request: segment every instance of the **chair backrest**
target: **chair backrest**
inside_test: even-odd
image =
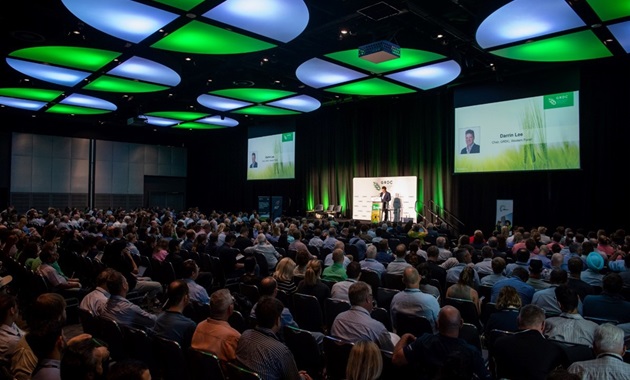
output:
[[[299,293],[294,293],[292,297],[293,301],[293,316],[299,327],[309,331],[318,332],[324,332],[324,322],[321,307],[317,297]]]
[[[155,364],[152,349],[152,339],[144,330],[128,326],[120,325],[124,338],[124,342],[128,358],[139,360],[143,362],[149,366],[149,368],[154,368]]]
[[[379,274],[379,273],[376,272],[371,270],[363,269],[360,276],[360,280],[369,284],[372,288],[372,294],[377,294],[378,288],[382,286],[381,282],[381,278]]]
[[[323,211],[324,209],[323,204],[317,204],[314,209],[314,211]]]
[[[228,319],[228,322],[230,326],[241,333],[245,331],[249,326],[247,321],[243,315],[238,311],[234,310],[232,314]]]
[[[346,379],[346,368],[350,353],[351,350],[354,345],[353,343],[345,341],[329,336],[325,336],[323,342],[326,364],[326,371],[327,379],[334,380]]]
[[[476,305],[470,300],[466,300],[462,299],[446,297],[444,301],[444,305],[450,305],[456,308],[460,311],[461,316],[465,323],[469,323],[475,325],[479,330],[481,327],[479,316]]]
[[[254,253],[254,256],[258,265],[259,269],[260,276],[264,278],[265,277],[269,275],[269,266],[266,258],[265,257],[262,253]]]
[[[385,273],[384,276],[384,287],[392,289],[403,290],[404,290],[406,286],[403,282],[403,278],[402,274]]]
[[[320,250],[316,246],[308,245],[307,244],[307,248],[310,254],[318,258],[318,259],[321,258],[320,255]]]
[[[481,323],[485,325],[489,319],[491,314],[498,311],[496,307],[496,303],[489,302],[482,304],[480,319]]]
[[[262,380],[261,376],[258,374],[245,368],[233,363],[227,361],[226,367],[228,379],[233,380]]]
[[[394,319],[393,323],[394,329],[397,335],[401,336],[406,333],[410,333],[415,336],[418,337],[425,333],[433,334],[433,327],[430,321],[425,317],[412,314],[400,313],[396,313]]]
[[[153,341],[153,354],[157,364],[158,373],[162,375],[155,378],[161,378],[165,380],[171,380],[188,379],[188,369],[187,362],[182,349],[178,342],[159,336],[155,335],[152,337]]]
[[[222,365],[221,361],[217,356],[210,353],[190,348],[187,355],[191,380],[204,380],[208,379],[225,380],[225,376],[222,369]]]
[[[377,291],[376,298],[377,304],[378,306],[387,309],[385,310],[390,310],[390,306],[393,298],[401,290],[389,288],[383,287],[379,287]]]
[[[342,211],[342,205],[336,205],[333,210],[335,212],[333,213],[340,214]]]
[[[483,302],[484,304],[490,302],[491,298],[492,286],[480,285],[482,286],[479,286],[477,290],[478,290],[479,298],[484,297]]]
[[[250,300],[251,303],[254,304],[257,302],[260,297],[259,290],[257,286],[256,285],[243,283],[239,283],[239,292]]]
[[[330,204],[327,209],[326,211],[331,212],[333,211],[335,206],[334,204]]]
[[[345,300],[335,299],[331,298],[327,298],[324,303],[325,317],[325,321],[326,331],[330,331],[330,329],[337,315],[345,311],[350,310],[351,306],[349,302]]]
[[[328,286],[330,290],[331,289],[332,291],[332,288],[336,282],[331,280],[321,279],[321,282]]]
[[[82,326],[83,332],[94,336],[98,336],[98,325],[95,317],[90,310],[82,309],[83,308],[78,308],[78,313],[80,322]]]
[[[287,291],[279,289],[278,289],[276,294],[276,298],[282,302],[284,306],[290,309],[291,310],[293,310],[293,298],[289,295]]]
[[[292,353],[298,368],[307,371],[311,376],[316,376],[322,372],[324,363],[316,338],[309,331],[289,326],[284,326],[283,336],[285,343]]]
[[[118,323],[111,319],[101,316],[96,316],[95,320],[97,324],[97,338],[104,341],[108,344],[108,348],[110,352],[110,356],[115,360],[122,360],[127,358],[127,352],[125,346],[124,335]]]
[[[592,348],[586,345],[569,343],[560,341],[549,340],[560,347],[564,353],[565,359],[565,365],[568,366],[575,362],[580,361],[585,361],[595,359],[595,354]]]
[[[479,330],[476,326],[470,323],[463,323],[463,324],[459,332],[459,338],[463,339],[468,343],[476,347],[477,347],[481,352],[482,348]]]
[[[357,246],[352,244],[346,243],[344,249],[345,253],[352,256],[353,260],[354,261],[358,262],[359,260],[359,255],[358,248]]]
[[[389,311],[383,308],[379,307],[374,307],[371,313],[370,314],[372,318],[376,320],[381,322],[386,327],[389,332],[392,332],[393,330],[390,316]]]

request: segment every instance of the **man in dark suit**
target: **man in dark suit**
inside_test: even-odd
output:
[[[391,195],[387,190],[386,186],[382,186],[381,191],[381,196],[383,217],[383,221],[387,221],[388,219],[388,208],[389,203],[391,200]]]
[[[258,166],[258,164],[256,160],[256,153],[252,153],[251,157],[252,161],[249,167],[252,168],[257,168]]]
[[[475,135],[473,130],[472,129],[468,129],[465,133],[465,135],[466,147],[462,149],[460,153],[463,154],[471,154],[480,153],[480,147],[479,145],[474,143]]]

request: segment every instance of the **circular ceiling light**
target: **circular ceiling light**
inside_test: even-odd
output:
[[[234,88],[213,91],[199,96],[197,100],[200,104],[210,109],[248,115],[263,115],[267,116],[296,115],[302,113],[311,112],[319,108],[321,104],[318,100],[310,96],[283,90],[259,88]]]
[[[6,60],[9,65],[18,71],[35,78],[56,84],[73,87],[83,82],[82,89],[113,92],[138,93],[160,91],[168,89],[179,84],[181,80],[180,76],[173,70],[164,65],[144,58],[133,56],[125,60],[121,59],[121,53],[100,49],[66,46],[47,46],[21,49],[10,53]],[[84,80],[90,78],[89,82]]]
[[[498,56],[517,60],[545,62],[577,61],[609,57],[615,55],[614,46],[621,46],[626,53],[630,52],[630,24],[627,20],[630,15],[630,7],[628,2],[613,0],[585,0],[590,7],[589,14],[583,14],[588,7],[573,8],[564,0],[514,0],[495,11],[480,24],[476,34],[477,43],[489,52]],[[606,41],[609,37],[601,38],[602,32],[617,39],[618,45]]]
[[[116,105],[108,101],[94,97],[75,93],[66,96],[63,91],[45,89],[29,88],[0,88],[0,104],[11,107],[34,111],[44,110],[48,113],[83,115],[105,114],[117,110]]]
[[[308,9],[303,0],[226,0],[214,6],[214,2],[205,2],[201,0],[158,0],[149,4],[145,4],[130,0],[63,0],[63,4],[78,18],[95,28],[123,40],[138,44],[152,36],[159,38],[150,46],[161,49],[180,52],[202,54],[239,54],[269,49],[292,40],[302,33],[308,24],[309,16]],[[204,13],[198,18],[189,12],[193,8]],[[182,25],[176,29],[168,30],[171,25]],[[166,29],[169,33],[162,33]]]
[[[374,96],[403,94],[432,89],[450,82],[460,74],[461,68],[457,62],[439,54],[421,50],[400,48],[400,58],[377,63],[359,57],[358,51],[354,49],[327,54],[319,58],[313,58],[301,64],[296,71],[297,78],[307,85],[327,91],[352,95]]]
[[[205,113],[182,111],[157,111],[143,114],[138,117],[145,120],[147,124],[155,126],[182,129],[205,130],[221,129],[226,128],[238,126],[238,121],[230,118],[217,115],[210,115]]]

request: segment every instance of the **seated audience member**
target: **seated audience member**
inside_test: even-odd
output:
[[[277,282],[272,276],[268,276],[261,280],[259,289],[259,293],[260,297],[266,296],[276,298],[278,289]],[[295,322],[291,313],[285,305],[282,310],[281,317],[281,327],[287,326],[298,327],[297,323]],[[255,319],[257,317],[256,314],[257,303],[253,305],[250,313],[250,317]]]
[[[547,315],[559,315],[561,312],[556,295],[555,289],[561,285],[566,285],[568,277],[567,272],[561,269],[559,270],[553,270],[550,276],[550,287],[546,288],[546,289],[535,292],[532,298],[532,304],[539,306],[544,310]],[[581,302],[578,308],[581,309]]]
[[[455,369],[466,374],[461,378],[469,378],[490,379],[491,375],[485,365],[480,350],[458,337],[463,321],[458,310],[451,306],[443,306],[438,315],[437,326],[438,334],[424,334],[418,338],[410,334],[404,334],[396,345],[392,359],[394,365],[400,366],[410,364],[425,379],[446,379],[453,378],[451,371],[456,368],[447,368],[455,362],[454,358],[460,358],[459,362],[464,364]]]
[[[44,293],[37,297],[31,308],[30,312],[26,318],[29,329],[28,333],[20,338],[11,356],[11,372],[15,379],[22,380],[30,379],[31,375],[39,360],[25,337],[32,332],[39,332],[41,334],[52,324],[56,323],[62,326],[66,323],[66,301],[60,294],[54,293]]]
[[[127,359],[128,360],[118,361],[112,365],[107,376],[107,380],[151,380],[151,375],[147,364],[139,360]]]
[[[479,314],[481,305],[479,297],[477,291],[473,287],[474,274],[474,270],[470,267],[465,267],[460,273],[458,282],[449,287],[446,292],[446,298],[454,298],[466,300],[470,300],[475,305]]]
[[[156,335],[178,342],[183,350],[187,350],[190,345],[196,325],[191,319],[183,315],[183,310],[190,303],[189,289],[186,283],[182,280],[175,280],[169,284],[167,292],[167,299],[164,312],[160,313],[155,322],[155,326],[153,330]]]
[[[40,256],[42,263],[38,269],[39,273],[45,278],[47,282],[55,291],[60,292],[67,290],[71,290],[76,291],[78,296],[81,284],[78,279],[68,278],[57,271],[52,264],[56,264],[59,256],[55,248],[54,250],[42,250]]]
[[[311,254],[307,251],[301,250],[296,253],[296,266],[294,270],[294,277],[302,278],[305,276],[305,272],[308,264],[311,259]]]
[[[491,260],[491,264],[493,273],[485,276],[479,281],[482,286],[493,286],[497,282],[508,278],[503,274],[506,266],[506,262],[504,258],[500,257],[495,257]]]
[[[436,240],[436,247],[438,251],[437,261],[443,262],[452,257],[453,257],[452,251],[447,248],[446,247],[446,238],[442,236],[439,236]],[[429,254],[428,248],[427,250],[427,254]]]
[[[350,237],[347,244],[353,245],[357,247],[358,257],[359,261],[364,259],[367,249],[367,245],[365,241],[361,237],[357,235],[358,231],[355,227],[351,227],[349,230]]]
[[[244,268],[244,274],[240,277],[239,282],[250,285],[254,285],[259,286],[260,284],[261,278],[256,272],[257,267],[257,263],[255,258],[251,256],[247,257],[243,260]]]
[[[232,233],[225,235],[225,242],[219,247],[218,247],[216,252],[219,258],[225,274],[226,279],[235,278],[239,278],[243,273],[243,269],[244,265],[240,256],[242,256],[239,250],[234,247],[236,240],[236,236]]]
[[[403,243],[396,245],[395,256],[394,261],[390,262],[385,270],[389,274],[402,275],[405,269],[412,266],[405,260],[406,252],[406,247]]]
[[[324,265],[325,267],[329,267],[333,265],[334,261],[334,256],[333,254],[335,250],[340,249],[343,253],[344,251],[343,265],[344,269],[346,268],[348,264],[352,261],[349,257],[345,255],[345,245],[342,241],[337,241],[334,246],[332,251],[325,256],[324,261]]]
[[[524,268],[518,267],[513,270],[512,275],[508,279],[499,281],[492,286],[490,302],[496,302],[499,293],[502,287],[507,286],[511,286],[515,288],[521,298],[522,304],[525,305],[530,304],[535,291],[535,289],[526,283],[529,276],[528,271]]]
[[[496,334],[493,330],[507,331],[512,332],[516,331],[518,328],[517,320],[521,306],[521,301],[520,297],[514,288],[510,286],[506,286],[501,289],[495,306],[497,311],[491,314],[484,326],[484,333],[487,349],[492,351],[492,346],[496,338]]]
[[[543,333],[545,326],[545,314],[543,309],[534,305],[526,305],[521,308],[518,318],[518,333],[504,336],[497,338],[493,345],[498,377],[504,377],[512,379],[537,379],[544,380],[552,370],[563,363],[564,355],[561,347],[544,338]]]
[[[531,259],[529,265],[529,278],[527,284],[531,285],[537,291],[549,288],[550,284],[542,280],[543,262],[537,259]]]
[[[135,324],[151,329],[155,324],[156,316],[144,310],[130,301],[126,298],[129,288],[126,278],[119,271],[115,271],[108,277],[107,286],[111,295],[105,306],[101,311],[101,315],[105,317],[116,321],[120,324],[131,327]]]
[[[18,306],[15,296],[5,293],[0,293],[0,360],[8,360],[16,347],[22,336],[26,333],[18,327],[15,322],[18,317]]]
[[[474,268],[480,277],[483,276],[489,275],[493,273],[492,266],[493,250],[488,246],[484,246],[481,250],[481,254],[482,260],[474,265]]]
[[[581,274],[583,269],[584,263],[580,257],[576,256],[572,257],[568,260],[567,266],[569,273],[568,283],[567,283],[569,287],[576,291],[581,301],[583,301],[587,295],[590,295],[594,293],[593,287],[585,282],[581,280]]]
[[[455,257],[459,263],[447,270],[446,279],[447,283],[456,283],[459,281],[460,275],[464,268],[469,267],[469,264],[472,265],[472,258],[471,254],[469,250],[465,248],[461,248],[456,251]],[[472,271],[473,281],[473,285],[476,289],[480,284],[479,275],[471,267]]]
[[[510,277],[513,270],[517,267],[521,267],[527,270],[529,269],[530,252],[526,248],[522,248],[517,250],[515,254],[516,258],[515,262],[507,265],[506,268],[505,273],[507,277]]]
[[[297,291],[299,293],[315,296],[323,307],[326,299],[330,297],[331,293],[331,289],[326,284],[322,283],[320,276],[322,271],[321,265],[321,261],[317,259],[309,260],[304,279],[298,284]]]
[[[587,269],[581,273],[581,279],[588,284],[592,286],[601,287],[603,286],[603,277],[604,277],[601,273],[605,263],[604,259],[599,253],[595,252],[591,252],[586,256],[586,261]]]
[[[394,257],[390,250],[387,238],[386,240],[384,237],[382,240],[377,243],[373,243],[377,248],[377,253],[375,259],[379,262],[383,264],[387,264],[393,261]]]
[[[583,315],[586,317],[591,317],[615,320],[619,323],[626,323],[630,322],[630,302],[625,300],[621,293],[623,283],[618,273],[608,273],[604,278],[602,295],[590,295],[586,297],[583,303]]]
[[[94,316],[98,316],[110,297],[107,287],[107,281],[109,276],[114,270],[110,268],[106,268],[97,275],[96,282],[96,288],[92,291],[84,296],[79,306],[81,309],[90,311]]]
[[[561,285],[554,288],[557,300],[562,312],[559,316],[546,319],[544,334],[550,339],[577,344],[587,345],[593,347],[594,332],[598,325],[591,321],[584,319],[578,312],[578,305],[579,299],[576,292],[565,285]]]
[[[290,296],[295,293],[297,288],[295,283],[293,279],[294,271],[296,264],[292,259],[288,257],[283,257],[278,263],[275,271],[273,276],[276,280],[277,284],[279,290],[283,290]]]
[[[292,353],[286,345],[280,341],[277,334],[281,328],[281,316],[284,307],[280,301],[272,297],[262,297],[258,303],[256,323],[256,328],[246,330],[239,339],[236,350],[236,359],[247,368],[257,373],[265,380],[298,379],[312,379],[307,373],[298,370]]]
[[[551,262],[551,268],[546,268],[542,270],[541,277],[542,279],[548,281],[550,277],[551,271],[555,269],[562,269],[567,270],[567,268],[564,264],[564,255],[561,253],[555,253],[552,255]]]
[[[375,380],[380,378],[383,367],[383,361],[382,354],[377,344],[371,341],[358,341],[351,349],[346,368],[346,380]]]
[[[347,280],[339,281],[334,283],[331,289],[331,298],[340,299],[344,300],[349,301],[348,295],[348,291],[351,285],[355,283],[359,280],[361,273],[361,265],[357,262],[351,262],[346,269]]]
[[[360,261],[360,265],[362,270],[371,270],[378,273],[380,277],[387,271],[384,265],[376,260],[377,250],[376,246],[372,245],[367,247],[366,256],[364,260]]]
[[[619,328],[611,324],[606,323],[597,327],[594,334],[594,351],[596,355],[596,359],[586,361],[576,362],[570,365],[568,371],[571,373],[579,375],[581,379],[588,380],[611,379],[627,379],[630,375],[630,364],[624,362],[623,356],[626,352],[626,348],[624,342],[624,332]]]
[[[330,281],[344,281],[347,277],[346,271],[343,263],[345,257],[343,249],[337,248],[332,252],[333,258],[333,264],[330,266],[324,269],[322,276],[323,279]]]
[[[26,335],[26,339],[34,354],[39,359],[31,375],[31,380],[61,380],[60,367],[62,352],[65,348],[65,341],[62,332],[62,325],[57,321],[47,324],[44,328],[31,331]]]
[[[209,305],[209,298],[207,290],[202,286],[195,281],[199,275],[199,268],[196,262],[192,259],[188,259],[183,262],[182,267],[182,276],[183,280],[187,285],[189,290],[189,294],[190,300],[199,304],[204,305]]]
[[[430,273],[430,277],[439,281],[443,288],[446,283],[446,269],[439,265],[438,262],[439,250],[436,246],[432,245],[427,248],[427,265]]]
[[[351,309],[337,315],[331,327],[330,335],[346,341],[355,343],[362,340],[367,340],[376,342],[381,349],[392,351],[393,347],[392,337],[385,327],[382,323],[372,318],[370,314],[373,309],[373,297],[371,288],[366,282],[358,281],[350,286],[348,294],[351,306]]]
[[[108,348],[99,344],[89,336],[86,336],[82,339],[77,341],[73,344],[69,344],[63,354],[60,365],[60,375],[62,379],[93,380],[105,379],[105,371],[109,363],[108,359],[110,355]]]
[[[228,289],[221,289],[213,292],[210,301],[210,316],[205,320],[198,324],[194,333],[191,346],[192,348],[211,353],[217,356],[220,360],[227,361],[233,361],[236,357],[236,347],[241,334],[229,325],[228,320],[234,310],[234,301]]]
[[[430,283],[430,272],[429,268],[428,263],[425,262],[420,264],[416,268],[420,276],[420,283],[419,288],[421,292],[432,295],[434,297],[439,301],[441,296],[441,293],[439,288],[431,284]]]
[[[419,288],[420,280],[420,276],[417,270],[412,267],[407,267],[403,273],[403,282],[406,288],[402,291],[394,295],[391,302],[390,309],[390,313],[392,321],[392,325],[396,327],[396,319],[399,314],[407,314],[426,317],[435,331],[435,327],[440,307],[438,301],[434,296],[421,292]]]
[[[282,257],[277,251],[273,245],[269,242],[264,234],[259,234],[256,239],[256,245],[248,247],[244,249],[244,254],[262,254],[266,259],[269,270],[274,270],[278,262]]]

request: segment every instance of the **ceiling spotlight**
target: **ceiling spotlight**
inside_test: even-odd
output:
[[[340,30],[340,32],[343,36],[344,35],[348,34],[349,32],[347,29],[343,28]]]
[[[279,80],[275,80],[274,83],[279,84],[282,82]]]
[[[186,57],[185,59],[186,61],[190,61],[193,59],[189,57]]]

